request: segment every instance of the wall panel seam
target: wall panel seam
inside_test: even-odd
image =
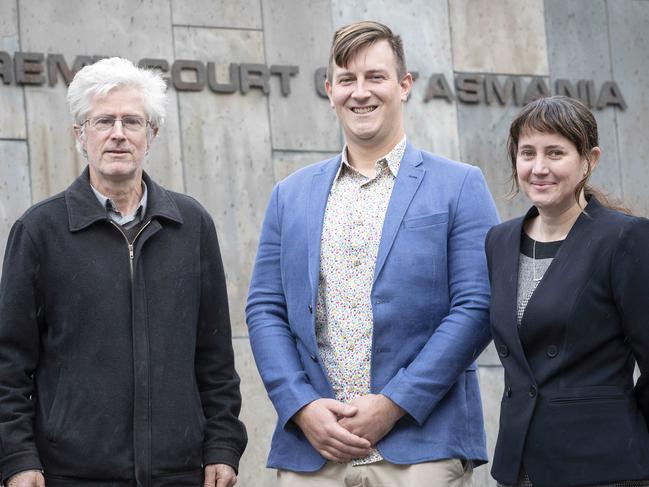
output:
[[[31,204],[34,204],[33,197],[33,190],[32,186],[33,180],[32,175],[31,152],[29,141],[29,133],[28,129],[29,125],[26,94],[24,85],[21,89],[23,101],[23,105],[25,138],[27,154],[27,169],[29,181],[29,200]],[[16,24],[18,40],[18,46],[20,51],[23,51],[22,41],[20,7],[20,0],[16,0]]]
[[[265,99],[269,136],[270,153],[268,155],[272,162],[272,156],[274,148],[273,130],[273,126],[270,105],[270,97],[266,95]],[[268,54],[267,37],[264,30],[264,13],[263,0],[259,0],[259,4],[261,20],[263,41],[264,61],[268,65]],[[272,164],[273,182],[276,183],[277,179],[275,164]]]
[[[613,114],[613,118],[615,130],[615,139],[616,145],[615,149],[617,157],[617,161],[620,178],[620,197],[622,201],[624,201],[625,195],[624,185],[625,179],[623,175],[622,160],[620,148],[620,133],[618,115],[618,108],[616,107]],[[606,16],[607,41],[609,60],[610,70],[609,74],[611,79],[615,79],[611,32],[610,19],[611,18],[609,0],[604,0]]]
[[[225,30],[242,31],[263,32],[263,27],[261,28],[238,27],[220,26],[199,25],[193,24],[174,24],[172,18],[172,27],[196,28],[203,29],[214,29]],[[263,24],[263,11],[262,13],[262,26]]]
[[[182,187],[184,193],[187,193],[187,185],[186,164],[185,147],[183,135],[183,128],[181,112],[180,94],[175,91],[175,96],[177,111],[178,134],[180,145],[181,163],[181,170],[183,181]],[[171,24],[172,47],[174,59],[177,59],[175,35],[175,27],[178,27],[174,24],[173,15],[173,6],[171,0],[169,0],[168,6],[169,4]]]

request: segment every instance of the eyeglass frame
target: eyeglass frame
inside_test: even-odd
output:
[[[145,121],[145,125],[141,128],[146,129],[147,126],[153,127],[151,120],[140,117],[136,115],[130,115],[120,118],[114,118],[110,116],[99,116],[84,120],[80,125],[81,128],[88,122],[93,128],[99,132],[108,132],[114,129],[116,121],[118,121],[122,124],[122,129],[127,131],[134,132],[138,132],[140,129],[133,130],[126,127],[123,122],[123,118],[133,118],[142,119]],[[93,119],[98,119],[102,118],[110,119],[114,120],[111,126],[103,130],[96,127],[92,122]]]

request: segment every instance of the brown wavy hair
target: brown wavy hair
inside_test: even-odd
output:
[[[360,21],[342,27],[336,31],[333,37],[328,66],[327,71],[327,80],[331,83],[334,63],[338,66],[343,67],[347,67],[350,61],[357,55],[359,51],[373,44],[378,41],[387,40],[394,54],[397,66],[397,74],[399,79],[403,78],[407,73],[403,43],[401,37],[393,33],[391,29],[385,25],[374,21]]]
[[[556,133],[571,141],[575,146],[580,156],[590,162],[591,150],[598,146],[598,129],[596,120],[592,113],[583,103],[576,99],[564,96],[551,96],[537,99],[526,105],[514,119],[510,127],[507,145],[508,156],[511,166],[511,179],[512,187],[509,197],[515,196],[520,190],[517,177],[516,160],[518,149],[518,145],[521,134],[528,130],[533,130],[544,133]],[[592,167],[589,163],[585,174],[575,188],[575,199],[579,203],[582,190],[586,196],[595,196],[598,201],[607,207],[624,213],[631,214],[631,210],[625,206],[618,200],[610,197],[599,189],[588,184],[589,179],[592,173]]]

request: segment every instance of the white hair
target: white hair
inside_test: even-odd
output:
[[[114,89],[124,87],[131,87],[136,89],[141,93],[146,113],[152,127],[159,128],[163,125],[166,111],[166,84],[161,75],[154,71],[137,67],[129,60],[117,57],[113,57],[101,60],[91,65],[86,66],[76,73],[68,89],[67,98],[69,108],[75,124],[82,125],[87,115],[91,110],[93,98],[97,96],[104,96]]]

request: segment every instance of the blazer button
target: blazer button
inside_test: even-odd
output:
[[[551,345],[547,347],[546,353],[549,358],[553,358],[557,356],[558,352],[558,348],[554,345]]]
[[[508,356],[509,355],[509,351],[507,346],[505,345],[500,345],[498,348],[498,353],[500,357],[504,358]]]
[[[511,387],[507,387],[505,393],[506,397],[509,398],[511,397],[512,393]]]
[[[310,356],[310,357],[312,361],[316,362],[317,364],[318,360],[317,356],[313,355]]]
[[[536,386],[532,385],[531,385],[529,390],[529,394],[531,398],[532,398],[536,397],[537,393],[537,389]]]
[[[313,308],[311,304],[309,304],[308,307],[309,313],[312,314],[313,312]]]

